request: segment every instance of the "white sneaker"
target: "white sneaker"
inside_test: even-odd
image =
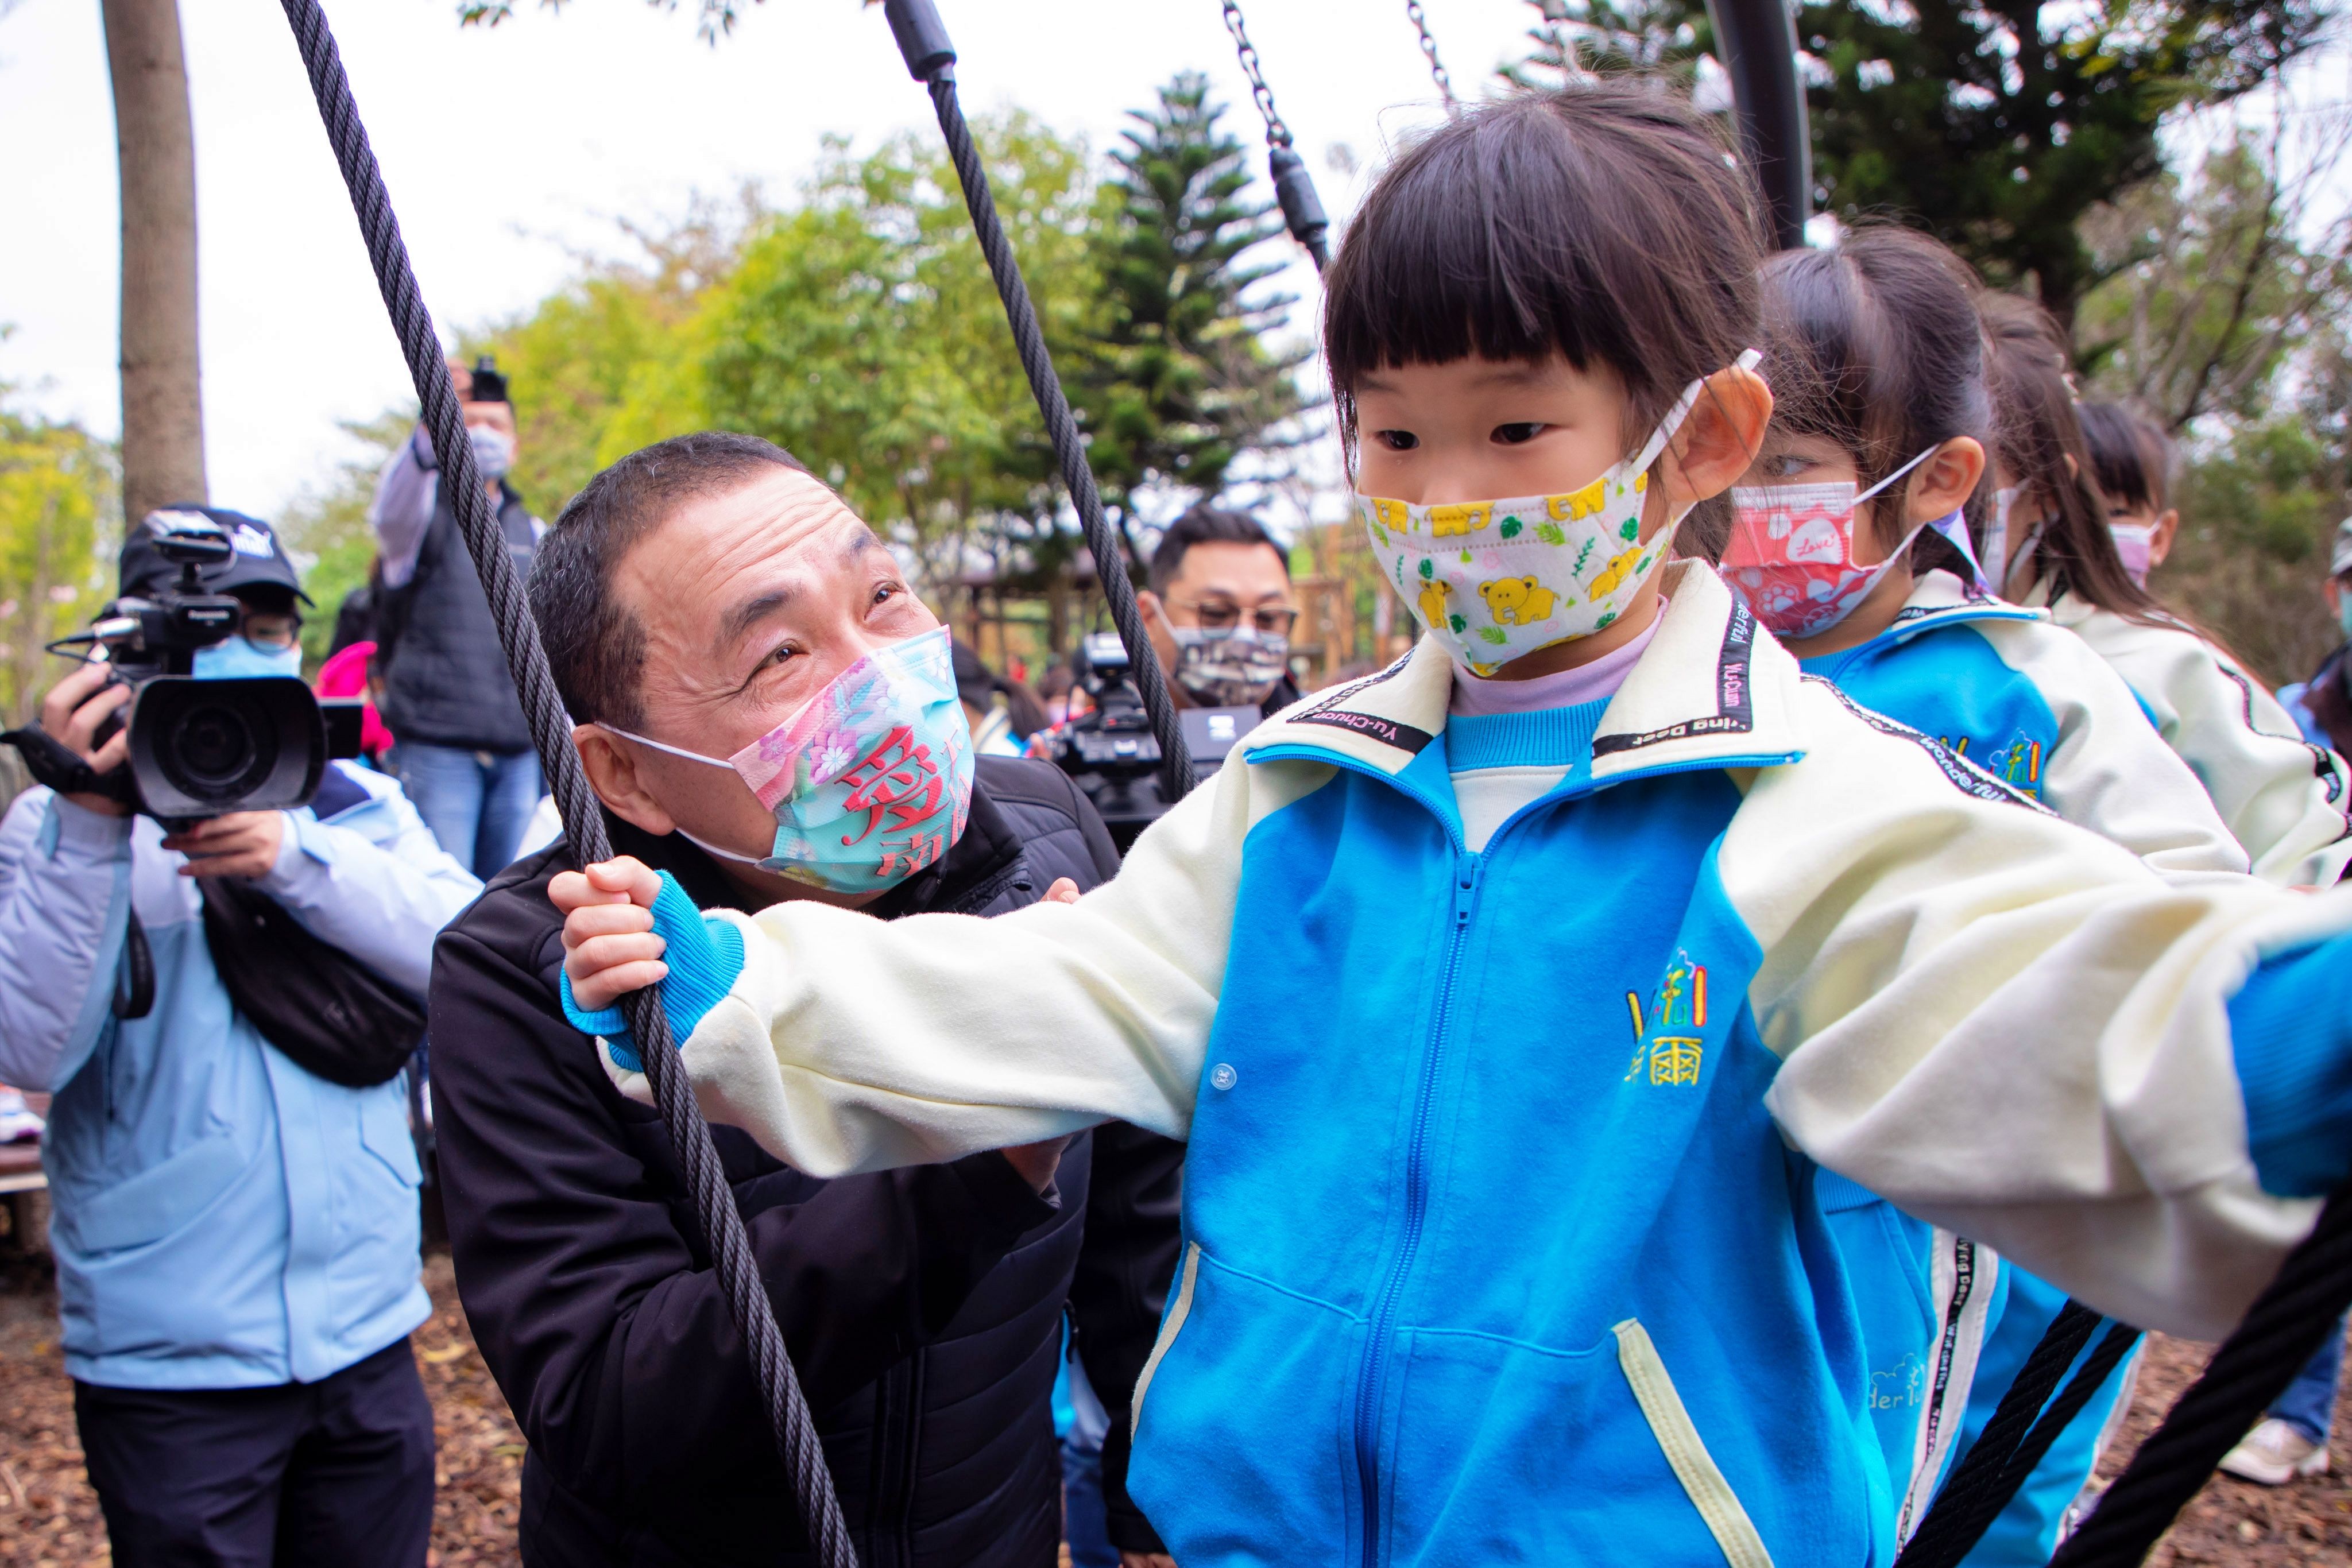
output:
[[[2234,1476],[2266,1486],[2281,1486],[2294,1479],[2325,1474],[2330,1467],[2326,1445],[2313,1443],[2289,1423],[2275,1417],[2263,1420],[2221,1460],[2220,1469]]]
[[[20,1091],[0,1085],[0,1145],[37,1141],[45,1131],[45,1124],[42,1118],[29,1109]]]

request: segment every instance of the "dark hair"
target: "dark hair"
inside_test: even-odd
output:
[[[1375,183],[1349,225],[1326,279],[1325,350],[1340,431],[1353,455],[1356,387],[1382,368],[1463,360],[1538,361],[1558,351],[1580,371],[1603,366],[1622,382],[1628,402],[1627,441],[1638,444],[1689,383],[1723,369],[1754,345],[1762,229],[1753,191],[1717,128],[1660,82],[1620,78],[1508,98],[1467,110],[1409,148]]]
[[[561,695],[574,721],[641,725],[638,687],[646,652],[645,629],[611,592],[614,575],[628,550],[688,501],[738,487],[772,466],[807,473],[806,465],[781,447],[755,436],[728,432],[707,432],[667,439],[623,457],[596,475],[568,504],[539,544],[529,585],[530,604]]]
[[[1973,300],[1979,282],[1965,262],[1930,237],[1889,225],[1848,229],[1831,248],[1782,251],[1763,266],[1764,375],[1775,393],[1774,430],[1831,441],[1854,457],[1860,489],[1879,484],[1923,452],[1961,436],[1990,443],[1993,415],[1985,382],[1984,343]],[[1891,546],[1907,530],[1899,524],[1916,469],[1883,491],[1877,510],[1882,542]],[[1923,534],[1916,565],[1935,560],[1965,570],[1948,540]]]
[[[2077,407],[2095,479],[2110,504],[2129,511],[2162,512],[2167,507],[2175,444],[2155,423],[2138,412],[2118,402],[2085,402]]]
[[[1153,591],[1163,594],[1181,572],[1183,560],[1193,546],[1209,543],[1230,543],[1267,548],[1274,551],[1287,577],[1289,570],[1287,555],[1255,518],[1244,513],[1199,504],[1180,516],[1162,534],[1149,564],[1149,581]]]
[[[2129,620],[2150,625],[2181,624],[2127,574],[2117,554],[2109,528],[2106,498],[2100,489],[2070,382],[2070,360],[2063,330],[2042,308],[2018,296],[1989,292],[1980,298],[1979,311],[1989,342],[2000,461],[2013,485],[2048,495],[2056,508],[2034,544],[2036,570],[2053,602],[2068,592]]]

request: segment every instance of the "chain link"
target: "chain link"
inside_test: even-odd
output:
[[[1272,93],[1262,75],[1259,56],[1247,35],[1244,16],[1235,0],[1222,0],[1223,22],[1235,43],[1240,64],[1249,82],[1254,100],[1266,126],[1266,138],[1269,147],[1292,147],[1294,136],[1276,109]]]
[[[1420,48],[1428,63],[1432,77],[1448,108],[1455,107],[1457,101],[1451,84],[1450,75],[1440,61],[1436,43],[1431,32],[1420,0],[1406,0],[1407,14],[1417,32]]]

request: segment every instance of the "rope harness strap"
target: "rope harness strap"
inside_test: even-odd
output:
[[[612,857],[603,818],[571,741],[571,726],[478,467],[436,330],[424,305],[404,240],[339,53],[319,0],[282,0],[421,405],[425,423],[496,622],[505,657],[575,856],[583,865]],[[622,998],[672,1145],[679,1159],[732,1320],[745,1340],[782,1459],[823,1568],[856,1568],[856,1559],[809,1409],[792,1366],[733,1196],[675,1049],[656,988],[646,988]]]

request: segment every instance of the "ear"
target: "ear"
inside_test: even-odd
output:
[[[1978,486],[1985,472],[1986,455],[1982,445],[1973,438],[1962,436],[1948,440],[1912,474],[1906,505],[1907,523],[1914,525],[1937,520],[1960,508]]]
[[[2175,542],[2179,526],[2179,515],[2177,509],[2167,509],[2157,520],[2152,532],[2150,547],[2150,568],[2163,564]]]
[[[1703,384],[1696,402],[1659,461],[1664,491],[1670,507],[1685,507],[1713,497],[1734,484],[1757,459],[1774,406],[1773,395],[1762,378],[1750,370],[1735,366],[1713,373]]]
[[[589,782],[601,801],[616,815],[650,834],[659,837],[674,831],[676,821],[646,789],[638,772],[636,756],[599,726],[584,723],[574,727],[572,737]]]

